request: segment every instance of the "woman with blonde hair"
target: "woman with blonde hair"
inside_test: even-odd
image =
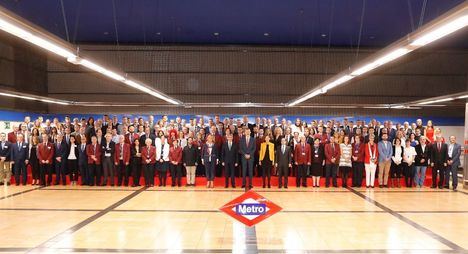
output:
[[[274,144],[270,142],[271,137],[267,134],[264,138],[264,142],[260,144],[259,161],[259,165],[261,166],[262,170],[262,177],[263,187],[264,189],[266,185],[265,181],[265,177],[267,177],[267,180],[268,188],[271,188],[270,179],[271,181],[271,173],[272,167],[274,164],[274,157],[275,153]]]

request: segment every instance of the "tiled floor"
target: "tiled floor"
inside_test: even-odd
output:
[[[291,188],[285,191],[276,189],[253,189],[260,194],[282,207],[282,211],[252,228],[247,228],[218,210],[225,203],[242,194],[240,189],[232,190],[220,189],[208,190],[202,187],[192,188],[123,188],[54,186],[45,188],[6,186],[0,188],[0,253],[221,253],[446,253],[468,253],[468,192],[461,189],[457,192],[445,190],[421,189],[399,189],[395,190],[379,189],[299,189]]]

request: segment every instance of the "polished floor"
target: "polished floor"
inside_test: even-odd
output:
[[[290,188],[286,190],[253,188],[260,194],[282,207],[282,211],[252,228],[247,228],[218,210],[225,203],[242,194],[243,190],[218,188],[208,190],[202,187],[190,188],[156,188],[56,186],[41,188],[34,186],[1,186],[0,191],[0,253],[468,253],[468,192],[460,188],[457,192],[447,190],[421,189],[392,189],[338,188],[302,189]]]

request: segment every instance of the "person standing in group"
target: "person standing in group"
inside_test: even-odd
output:
[[[29,164],[31,167],[32,181],[32,185],[39,185],[40,174],[39,165],[39,161],[37,155],[39,141],[39,137],[37,136],[32,136],[31,139],[31,143],[29,144],[28,159]]]
[[[69,142],[67,154],[67,169],[69,174],[70,182],[71,185],[76,185],[78,180],[78,172],[79,166],[78,168],[79,154],[80,154],[78,146],[76,143],[75,136],[70,136],[69,138]]]
[[[156,160],[156,148],[152,145],[152,141],[149,137],[145,140],[145,144],[146,145],[141,148],[141,153],[143,168],[144,173],[145,185],[147,187],[153,187],[154,185],[154,167]]]
[[[448,146],[448,153],[447,164],[448,166],[446,170],[446,175],[445,180],[446,182],[444,187],[448,189],[449,189],[450,185],[450,173],[452,177],[452,184],[453,190],[457,190],[458,181],[458,177],[457,172],[459,165],[460,167],[461,145],[457,143],[456,142],[456,137],[452,135],[452,136],[449,137],[450,143]]]
[[[222,149],[221,152],[221,162],[225,169],[225,188],[228,188],[229,184],[229,179],[231,182],[231,188],[235,188],[236,185],[235,180],[235,169],[238,165],[239,153],[238,144],[234,142],[233,141],[233,135],[229,133],[226,137],[227,141],[223,143]]]
[[[130,151],[131,157],[130,161],[131,165],[131,174],[133,178],[133,185],[131,186],[140,186],[140,182],[142,167],[142,160],[141,149],[139,140],[135,139],[133,143],[127,143],[125,140],[125,135],[124,137],[124,141],[125,143],[130,145]],[[118,174],[118,179],[122,179],[124,177],[125,173],[126,172],[119,171]]]
[[[438,188],[442,189],[444,185],[445,169],[447,166],[447,162],[448,152],[447,145],[442,141],[442,137],[437,134],[435,143],[432,145],[431,154],[432,179],[432,184],[431,188]],[[437,173],[439,173],[439,181],[437,184]]]
[[[195,179],[196,167],[198,164],[198,150],[196,146],[194,146],[192,137],[187,138],[187,144],[184,148],[183,151],[183,163],[186,169],[186,179],[187,177],[186,183],[187,181],[186,186],[195,186]]]
[[[284,183],[284,188],[288,189],[288,182],[289,170],[292,166],[292,155],[291,148],[287,143],[286,139],[283,137],[281,137],[280,145],[277,147],[276,154],[275,159],[276,157],[275,166],[277,168],[278,174],[278,180],[279,184],[278,187],[282,189]],[[284,178],[284,182],[283,181]]]
[[[159,186],[166,186],[167,174],[170,162],[169,161],[169,157],[170,147],[165,136],[161,136],[160,138],[160,142],[157,148],[156,149],[156,157],[158,161],[157,166],[158,164],[159,182]]]
[[[172,178],[171,185],[172,187],[176,186],[181,187],[182,185],[181,181],[182,175],[182,148],[179,144],[178,140],[173,140],[173,145],[170,149],[169,156],[170,162],[171,180]]]
[[[429,161],[431,153],[430,150],[431,148],[429,144],[427,144],[427,141],[425,136],[421,136],[419,144],[415,147],[416,154],[415,161],[414,166],[415,164],[415,178],[414,183],[415,181],[416,186],[420,188],[424,186],[424,183],[426,175],[426,171]]]
[[[27,143],[24,143],[24,137],[21,133],[16,136],[17,140],[16,141],[16,145],[12,145],[11,150],[11,162],[13,165],[15,178],[15,182],[17,186],[20,184],[20,177],[22,177],[22,184],[25,185],[27,184],[27,170],[26,166],[28,163],[28,156],[29,148]]]
[[[259,164],[262,168],[262,176],[263,188],[265,188],[267,183],[268,188],[271,188],[271,173],[272,167],[274,164],[275,158],[274,154],[275,156],[274,144],[270,142],[271,137],[268,135],[264,137],[264,142],[260,143],[259,160]],[[265,178],[267,178],[267,182],[265,182]]]
[[[66,185],[66,175],[67,166],[66,168],[67,161],[66,161],[68,153],[68,148],[66,143],[63,139],[63,135],[61,134],[57,134],[56,139],[56,141],[54,145],[54,151],[55,151],[54,155],[55,161],[54,161],[56,177],[55,181],[55,185],[59,185],[61,180],[62,184],[62,185]]]
[[[352,166],[353,170],[352,183],[352,187],[361,187],[362,185],[362,181],[364,169],[365,149],[365,144],[361,141],[361,137],[359,136],[355,136],[354,141],[352,155]]]
[[[402,165],[404,154],[404,148],[401,143],[401,139],[399,138],[395,138],[394,141],[395,145],[393,147],[392,157],[392,161],[390,173],[391,179],[390,183],[390,187],[396,187],[400,188],[401,186],[401,177],[403,169],[403,163]]]
[[[108,134],[105,134],[105,142],[101,143],[101,148],[103,152],[102,162],[103,174],[103,185],[106,186],[109,179],[110,185],[110,186],[114,186],[115,180],[114,174],[115,144],[112,140],[112,136],[110,133],[106,133]]]
[[[330,185],[330,178],[332,178],[332,181],[333,187],[338,187],[337,182],[337,173],[340,157],[340,150],[338,144],[335,143],[335,138],[332,136],[329,137],[330,143],[325,145],[325,175],[326,179],[325,186],[328,188]]]
[[[319,138],[315,138],[314,141],[313,146],[311,150],[312,157],[311,162],[311,173],[313,181],[313,187],[315,187],[319,188],[320,186],[320,178],[323,172],[323,167],[325,164],[325,154],[323,144],[322,146],[321,141]]]
[[[81,141],[79,150],[78,161],[79,172],[81,176],[81,185],[90,185],[88,174],[88,168],[87,170],[88,164],[88,160],[86,148],[87,144],[86,145],[87,139],[85,135],[81,135],[80,137]]]
[[[388,187],[388,180],[390,171],[392,154],[393,154],[393,147],[390,141],[388,141],[388,134],[384,133],[382,135],[382,139],[383,140],[378,143],[379,161],[379,172],[378,176],[379,182],[379,186],[380,188],[384,187]]]
[[[127,186],[129,185],[129,177],[131,173],[131,169],[129,168],[130,162],[131,153],[130,150],[130,144],[126,143],[125,142],[125,136],[123,135],[118,135],[119,141],[118,139],[118,144],[115,144],[114,162],[118,178],[118,185],[120,186],[122,183],[122,178],[124,178],[124,185]],[[132,187],[136,187],[139,182],[136,184],[132,184]]]
[[[54,152],[54,145],[49,142],[49,138],[47,134],[43,133],[42,136],[43,143],[39,144],[38,147],[38,156],[40,167],[40,185],[43,186],[47,186],[51,185],[52,181],[52,167]],[[3,148],[3,143],[2,146]],[[46,177],[47,174],[47,179]]]
[[[205,167],[206,174],[207,180],[207,188],[214,188],[214,177],[216,165],[218,164],[218,160],[216,147],[214,143],[214,136],[210,134],[207,136],[207,140],[202,150],[202,163]]]
[[[6,138],[6,134],[1,132],[0,137],[0,182],[3,186],[4,182],[6,185],[10,185],[11,175],[12,175],[11,164],[11,144]]]
[[[95,186],[93,185],[99,186],[101,185],[100,180],[100,173],[97,173],[100,171],[101,163],[101,159],[102,153],[101,148],[97,143],[97,137],[92,135],[91,140],[91,144],[87,144],[86,152],[88,160],[88,168],[87,166],[88,171],[87,174],[88,178],[88,182],[90,186]]]
[[[365,160],[364,158],[366,177],[366,188],[374,188],[375,176],[375,174],[377,166],[379,153],[378,152],[378,146],[374,143],[375,135],[370,135],[369,137],[369,141],[365,146]]]
[[[251,137],[251,131],[248,127],[244,127],[244,134],[240,141],[240,153],[242,157],[242,177],[243,175],[242,184],[242,188],[246,188],[246,185],[250,190],[252,187],[253,170],[254,160],[254,154],[256,150],[256,142],[254,137]],[[247,174],[249,178],[248,186],[246,180]]]
[[[297,167],[296,182],[296,187],[300,187],[302,184],[302,187],[307,187],[307,179],[306,172],[307,174],[307,169],[311,164],[311,149],[310,145],[306,143],[306,138],[303,136],[300,137],[300,142],[295,146],[294,153],[295,163]]]
[[[403,154],[403,164],[402,162],[405,179],[405,185],[410,188],[413,187],[414,173],[414,162],[416,154],[415,148],[411,146],[411,142],[407,139]]]
[[[347,181],[348,183],[348,177],[352,167],[352,145],[350,144],[350,140],[349,136],[344,136],[343,139],[343,143],[340,144],[340,151],[339,170],[340,174],[341,172],[342,185],[343,189],[348,187]]]

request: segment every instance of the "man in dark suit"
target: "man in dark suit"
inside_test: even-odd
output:
[[[56,174],[55,185],[59,185],[61,179],[63,185],[66,185],[66,161],[68,154],[68,150],[66,142],[63,140],[63,136],[62,134],[58,134],[57,136],[57,140],[54,146],[55,156],[54,154],[55,162],[55,172]]]
[[[306,138],[303,136],[301,136],[300,141],[300,143],[296,144],[294,151],[295,164],[297,165],[296,183],[296,187],[300,187],[302,181],[302,187],[307,187],[307,175],[306,177],[308,167],[311,165],[311,149],[310,145],[306,143]]]
[[[229,182],[229,178],[231,178],[231,184],[232,188],[235,188],[235,168],[237,167],[238,163],[238,145],[234,142],[233,141],[233,136],[234,135],[230,134],[226,136],[227,140],[223,145],[221,151],[221,157],[222,165],[224,166],[225,170],[225,188],[228,188]]]
[[[109,179],[111,187],[112,186],[114,186],[115,181],[114,172],[114,168],[115,144],[112,140],[112,135],[108,133],[105,135],[105,139],[104,143],[101,143],[102,157],[103,181],[102,186],[106,186]]]
[[[81,141],[79,147],[78,165],[81,176],[81,185],[89,185],[87,171],[88,160],[86,152],[86,140],[87,142],[86,136],[82,135],[81,136]]]
[[[444,187],[448,189],[449,189],[450,174],[451,172],[452,178],[452,184],[453,190],[457,190],[458,181],[458,177],[457,172],[459,165],[460,167],[461,145],[457,143],[456,144],[456,140],[455,136],[450,136],[450,143],[448,146],[448,155],[447,162],[448,166],[446,170],[446,182]]]
[[[151,133],[151,129],[150,127],[146,127],[144,131],[144,134],[140,136],[139,141],[142,146],[145,144],[146,139],[148,139],[148,138],[152,140],[152,145],[155,146],[155,142],[156,136],[154,133]]]
[[[277,168],[278,174],[279,188],[282,188],[283,184],[283,177],[284,179],[284,187],[288,189],[288,180],[289,170],[292,166],[291,157],[291,150],[290,145],[289,147],[285,138],[281,138],[281,145],[277,148],[275,157],[276,161],[275,166]]]
[[[20,176],[22,176],[22,184],[26,186],[27,180],[27,173],[26,166],[28,162],[27,158],[28,160],[29,147],[27,143],[24,143],[24,138],[23,134],[18,134],[17,138],[17,142],[16,145],[12,145],[11,150],[11,159],[14,169],[15,178],[15,182],[17,186],[20,184]]]
[[[340,149],[339,145],[335,142],[334,136],[330,136],[330,143],[325,145],[325,172],[326,182],[325,184],[328,189],[330,183],[329,181],[331,176],[332,180],[333,187],[338,187],[337,182],[337,173],[340,157]]]
[[[436,141],[433,145],[431,152],[432,179],[432,184],[431,188],[436,188],[437,186],[441,189],[443,188],[444,184],[445,169],[447,166],[448,153],[446,144],[442,142],[442,140],[441,136],[437,136]],[[437,173],[439,170],[439,181],[437,185]]]
[[[241,139],[240,142],[240,153],[242,156],[242,171],[243,173],[242,188],[246,188],[246,176],[248,173],[249,179],[249,189],[253,188],[252,184],[253,170],[254,159],[254,155],[256,150],[256,145],[255,138],[251,136],[251,130],[248,128],[244,127],[244,135]]]
[[[7,185],[10,185],[11,173],[11,165],[10,160],[11,156],[11,144],[10,142],[6,140],[6,134],[1,132],[0,137],[0,181],[1,185],[5,181]]]

